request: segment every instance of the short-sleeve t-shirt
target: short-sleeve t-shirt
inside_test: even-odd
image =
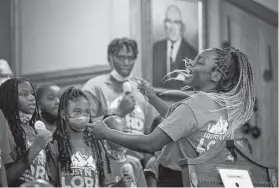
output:
[[[109,74],[105,74],[107,75],[103,75],[95,77],[86,82],[82,89],[88,96],[92,104],[91,105],[92,108],[91,111],[93,117],[97,117],[105,115],[109,113],[116,108],[118,104],[121,99],[123,92],[122,85],[123,83],[118,82]],[[125,132],[134,134],[138,134],[140,135],[145,133],[145,131],[149,129],[153,119],[153,113],[156,113],[154,108],[148,103],[146,101],[142,95],[137,89],[137,84],[131,81],[130,81],[132,88],[131,92],[134,97],[136,102],[134,110],[130,113],[125,116],[126,123]],[[128,153],[136,157],[141,160],[143,158],[143,154],[133,151],[129,150]]]
[[[198,93],[171,106],[166,115],[165,121],[158,126],[174,141],[171,143],[166,145],[158,159],[158,162],[165,167],[175,170],[181,170],[177,162],[186,158],[195,158],[202,155],[210,149],[216,143],[224,140],[226,134],[228,129],[227,110],[223,108],[205,94],[201,93]]]
[[[36,179],[40,179],[44,180],[49,181],[49,180],[48,172],[46,166],[47,165],[46,160],[46,151],[42,150],[35,158],[31,163],[28,169],[26,169],[22,175],[13,183],[13,186],[16,186],[28,181],[31,181]],[[6,157],[3,157],[3,163],[5,164],[14,163],[18,158],[18,156],[16,150],[16,145],[12,136],[12,140],[10,137],[9,142],[9,149],[10,153],[2,154]],[[27,148],[30,148],[36,137],[36,134],[34,129],[30,126],[25,124],[21,124],[26,136],[26,142]]]
[[[133,175],[135,182],[134,181],[136,187],[147,187],[146,181],[143,173],[143,169],[141,164],[139,160],[133,156],[127,155],[126,158],[128,160],[122,161],[118,161],[110,158],[111,172],[111,174],[108,174],[105,178],[105,184],[107,185],[118,182],[122,177],[121,171],[123,166],[126,164],[130,164],[132,166],[133,170]]]
[[[61,167],[59,163],[58,168],[57,166],[59,173],[58,178],[56,178],[57,184],[58,185],[62,187],[100,187],[99,176],[98,170],[97,167],[96,153],[92,151],[92,148],[85,143],[84,139],[75,139],[71,138],[72,149],[71,160],[71,168],[72,172],[65,172],[61,170]],[[102,149],[102,156],[103,158],[104,168],[107,168],[106,161],[104,157],[104,152]],[[55,155],[55,160],[58,160],[58,150],[56,150]],[[106,178],[106,172],[108,171],[104,170],[105,176]]]

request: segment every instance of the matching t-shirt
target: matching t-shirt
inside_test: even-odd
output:
[[[109,113],[114,109],[116,109],[119,102],[123,93],[122,84],[114,79],[109,73],[105,75],[101,75],[91,79],[83,86],[82,90],[87,94],[90,99],[92,106],[91,112],[93,117],[97,117],[105,115]],[[137,84],[130,80],[130,83],[132,87],[132,95],[134,96],[136,103],[134,110],[130,113],[125,116],[126,121],[126,125],[125,132],[129,133],[138,134],[143,134],[149,129],[152,122],[154,116],[151,114],[156,113],[153,107],[146,101],[142,95],[137,89]],[[143,158],[143,154],[141,153],[129,150],[128,153],[136,157],[141,160]]]
[[[72,172],[65,172],[61,170],[60,165],[58,165],[59,176],[58,180],[59,182],[58,184],[63,187],[98,187],[100,186],[98,170],[97,169],[96,153],[93,152],[91,147],[90,147],[85,143],[84,139],[75,139],[71,138],[72,149],[71,162],[72,162],[71,166]],[[57,151],[55,158],[55,160],[58,160],[58,153]]]
[[[49,181],[48,173],[47,171],[46,154],[45,150],[42,150],[31,163],[28,169],[26,169],[22,175],[14,182],[13,186],[16,186],[28,181],[31,181],[37,179],[42,179],[48,181]],[[18,156],[16,150],[16,145],[15,143],[12,135],[10,130],[10,128],[8,132],[7,130],[8,138],[5,139],[8,144],[2,152],[3,159],[3,163],[5,164],[14,163],[18,158]],[[36,135],[35,131],[31,126],[24,124],[21,125],[21,126],[25,132],[26,138],[26,142],[27,148],[30,148],[36,137]]]
[[[158,162],[163,166],[175,170],[181,170],[177,162],[186,158],[195,158],[202,155],[215,145],[217,143],[224,140],[226,134],[228,129],[228,123],[227,110],[221,109],[222,107],[203,93],[198,93],[171,106],[166,115],[165,121],[158,126],[174,141],[166,145],[163,149],[161,154],[158,158]]]

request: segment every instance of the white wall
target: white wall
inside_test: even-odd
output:
[[[56,71],[77,68],[82,68],[97,65],[107,64],[107,46],[111,39],[115,37],[130,37],[130,8],[129,0],[118,0],[117,2],[112,0],[26,0],[19,1],[18,12],[19,25],[17,26],[19,30],[19,48],[20,50],[19,59],[21,66],[20,73],[23,75],[35,73]]]

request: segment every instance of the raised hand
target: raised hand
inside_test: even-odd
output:
[[[117,111],[117,114],[122,117],[126,117],[125,116],[133,111],[135,107],[135,100],[132,94],[125,94],[121,100],[120,99],[119,105],[116,111]]]
[[[149,101],[151,101],[149,100],[155,97],[157,97],[154,89],[150,83],[142,79],[138,78],[134,78],[135,82],[136,81],[138,85],[137,84],[137,89],[144,95],[146,100]]]
[[[106,124],[102,121],[100,120],[96,120],[91,123],[87,123],[87,128],[90,132],[93,135],[94,139],[101,140],[106,138],[106,134],[109,130],[109,129]]]

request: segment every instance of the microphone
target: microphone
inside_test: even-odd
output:
[[[129,81],[125,81],[122,85],[123,92],[126,94],[128,94],[132,93],[132,86],[130,82]]]
[[[123,165],[121,169],[121,171],[122,177],[129,176],[131,176],[133,181],[131,185],[131,187],[136,187],[135,183],[134,183],[135,181],[134,176],[133,169],[131,165],[132,164],[127,163]]]
[[[37,132],[38,130],[38,132],[43,130],[47,130],[45,124],[41,121],[39,120],[35,122],[34,127],[36,130]]]

